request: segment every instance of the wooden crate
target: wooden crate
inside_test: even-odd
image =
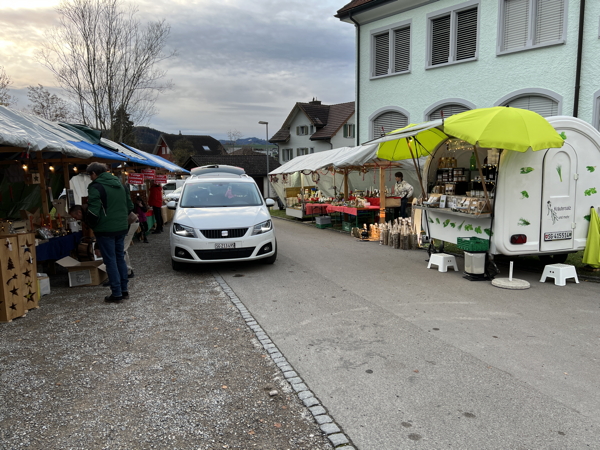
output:
[[[0,322],[9,322],[13,319],[25,315],[27,310],[38,307],[37,267],[35,249],[35,240],[33,233],[0,235],[0,281],[1,285],[0,292]]]

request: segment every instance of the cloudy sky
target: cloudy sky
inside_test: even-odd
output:
[[[315,97],[325,104],[335,104],[354,100],[354,27],[332,16],[350,0],[138,0],[139,17],[143,22],[164,19],[172,26],[167,50],[175,49],[178,55],[166,61],[168,70],[167,79],[173,80],[174,88],[161,95],[156,105],[158,112],[147,125],[169,133],[206,134],[225,139],[229,130],[237,130],[245,137],[265,138],[265,127],[256,122],[269,121],[269,138],[279,129],[296,101],[305,102]],[[0,0],[0,63],[13,82],[10,93],[18,99],[17,109],[27,108],[26,86],[40,84],[60,96],[51,72],[38,62],[35,55],[48,28],[58,24],[58,16],[54,9],[59,0]]]

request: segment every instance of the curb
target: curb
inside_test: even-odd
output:
[[[213,272],[213,276],[234,305],[238,308],[239,312],[249,328],[255,333],[256,337],[262,345],[264,349],[282,373],[283,377],[289,384],[300,400],[311,413],[314,419],[319,426],[323,434],[325,434],[334,448],[342,450],[356,450],[351,441],[328,413],[326,409],[298,374],[261,327],[234,292],[217,272]]]

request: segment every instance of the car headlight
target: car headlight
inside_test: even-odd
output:
[[[193,228],[176,223],[174,223],[173,226],[173,232],[178,235],[180,236],[187,237],[197,237],[195,232]]]
[[[265,233],[269,231],[273,228],[271,219],[266,221],[258,224],[253,227],[253,230],[252,235],[257,235]]]

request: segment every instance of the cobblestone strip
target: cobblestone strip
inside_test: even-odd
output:
[[[334,448],[342,450],[355,450],[350,440],[330,416],[325,408],[309,389],[302,379],[293,368],[253,317],[235,293],[218,273],[214,272],[213,275],[223,290],[228,296],[233,304],[237,307],[246,323],[254,332],[257,338],[279,369],[298,397],[309,410],[322,431],[328,438]]]

